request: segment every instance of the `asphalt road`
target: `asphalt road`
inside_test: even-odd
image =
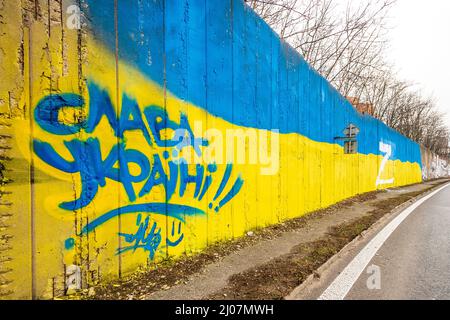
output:
[[[348,299],[450,299],[450,187],[447,187],[426,201],[411,213],[398,227],[386,241],[369,264],[369,266],[378,266],[381,278],[380,289],[368,289],[367,283],[368,279],[371,287],[376,287],[376,281],[373,277],[376,267],[363,273],[346,297]]]
[[[298,295],[297,299],[320,299],[371,300],[377,299],[390,300],[414,300],[418,299],[433,300],[450,300],[450,186],[447,186],[408,213],[404,211],[383,226],[378,232],[362,243],[346,258],[334,264],[320,282],[305,295]],[[384,240],[376,246],[372,245],[372,254],[365,249],[380,236]],[[395,224],[393,220],[401,221],[397,226],[389,229],[389,225]],[[402,214],[405,219],[400,220]]]

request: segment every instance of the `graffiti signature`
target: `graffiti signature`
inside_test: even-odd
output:
[[[147,216],[143,222],[142,219],[142,214],[138,214],[136,221],[138,228],[136,232],[131,234],[123,233],[119,233],[119,236],[122,237],[129,246],[123,247],[117,249],[117,254],[122,254],[129,251],[135,252],[138,249],[142,249],[149,252],[149,258],[153,260],[158,249],[162,243],[161,228],[159,228],[156,222],[153,222],[150,228],[150,216]],[[174,247],[180,244],[184,237],[181,231],[181,222],[178,223],[178,233],[179,237],[173,241],[166,238],[166,246]],[[175,236],[175,221],[172,224],[172,236]]]

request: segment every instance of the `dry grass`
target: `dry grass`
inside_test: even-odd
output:
[[[277,300],[282,299],[294,289],[305,281],[308,276],[314,273],[317,269],[349,243],[370,227],[382,217],[398,206],[426,192],[431,188],[422,191],[405,194],[386,200],[379,201],[374,203],[375,208],[366,215],[351,222],[330,228],[328,234],[319,240],[297,246],[288,254],[273,260],[268,263],[235,275],[230,278],[228,286],[222,290],[210,296],[209,299],[252,300]]]

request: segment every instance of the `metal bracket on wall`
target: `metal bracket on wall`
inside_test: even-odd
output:
[[[360,129],[353,124],[349,124],[345,130],[343,131],[344,137],[335,137],[334,140],[343,140],[344,142],[344,153],[347,154],[356,154],[358,151],[358,145],[357,136],[360,132]]]

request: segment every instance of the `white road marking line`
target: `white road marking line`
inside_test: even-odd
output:
[[[426,201],[450,185],[450,184],[447,184],[421,199],[410,206],[403,211],[372,239],[361,251],[347,266],[343,271],[323,293],[317,300],[343,300],[347,295],[366,267],[384,243],[402,222],[418,207]]]

